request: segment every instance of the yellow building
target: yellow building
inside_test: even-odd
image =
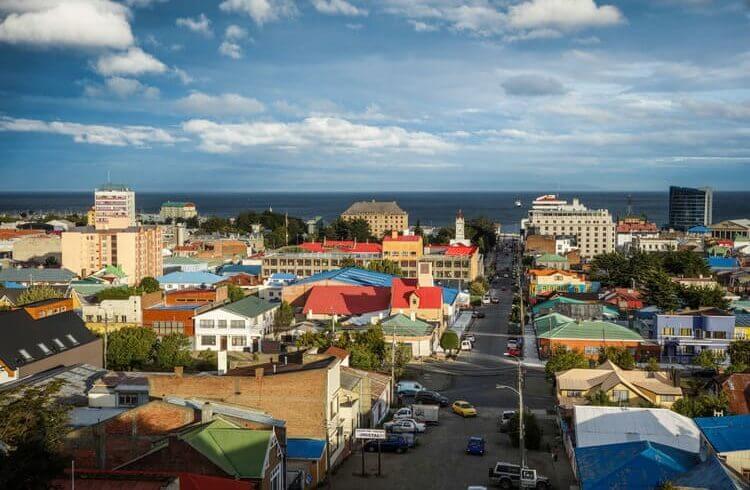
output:
[[[408,228],[408,213],[401,209],[395,201],[389,202],[378,202],[373,200],[371,201],[361,201],[353,203],[341,216],[345,220],[363,219],[368,222],[372,234],[378,238],[382,237],[387,233],[394,230],[404,230]]]
[[[735,340],[750,340],[750,315],[746,314],[735,314],[735,325],[734,336]]]
[[[590,283],[574,272],[551,269],[533,269],[528,272],[530,278],[529,283],[529,296],[535,296],[541,293],[552,291],[565,292],[573,292],[580,293],[589,291]]]
[[[97,229],[93,227],[78,227],[62,234],[61,246],[62,252],[62,266],[83,277],[96,272],[108,265],[119,265],[127,276],[129,284],[137,284],[143,278],[148,276],[155,277],[162,274],[162,247],[161,234],[157,226],[138,226],[121,229],[109,230]]]
[[[417,266],[419,261],[423,255],[423,241],[421,236],[417,235],[400,235],[397,231],[393,230],[389,236],[384,237],[382,244],[382,255],[383,259],[392,261],[398,264],[402,272],[404,277],[414,278],[417,277]]]

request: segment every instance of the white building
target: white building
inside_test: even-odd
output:
[[[135,197],[135,192],[123,185],[107,184],[96,189],[94,195],[94,216],[96,229],[119,229],[131,227],[136,225]]]
[[[253,296],[247,296],[241,300],[220,306],[194,316],[196,350],[229,351],[242,351],[247,348],[252,352],[260,351],[263,337],[271,333],[275,312],[279,305],[265,301]]]
[[[163,290],[168,291],[182,289],[207,288],[212,286],[216,283],[227,279],[221,276],[207,272],[184,272],[178,271],[155,277]]]
[[[569,205],[567,201],[558,199],[556,195],[545,195],[538,198],[534,201],[526,219],[522,220],[522,228],[527,234],[535,234],[551,236],[574,236],[582,257],[590,258],[598,254],[613,252],[615,248],[615,224],[610,213],[606,209],[590,210],[576,199]]]
[[[637,236],[633,237],[632,244],[632,249],[642,252],[660,252],[676,250],[678,246],[678,240],[673,237],[664,237],[658,235],[654,236]]]

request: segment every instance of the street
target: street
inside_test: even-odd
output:
[[[512,302],[512,277],[503,278],[504,269],[512,264],[510,255],[498,254],[496,266],[500,277],[492,283],[492,294],[500,298],[500,303],[481,306],[486,318],[474,319],[470,331],[477,337],[472,352],[462,352],[456,361],[432,361],[410,368],[406,379],[414,379],[446,396],[451,400],[466,400],[478,407],[479,417],[472,419],[464,419],[451,412],[450,407],[440,410],[440,425],[429,429],[419,437],[420,445],[405,454],[383,454],[383,477],[373,476],[377,468],[377,454],[367,454],[367,470],[371,477],[361,478],[361,456],[358,451],[339,468],[333,478],[333,488],[405,488],[458,489],[473,485],[488,485],[487,471],[497,460],[518,464],[520,460],[519,450],[511,446],[507,435],[498,432],[497,420],[502,410],[518,410],[518,397],[512,390],[495,388],[498,384],[517,388],[518,365],[514,359],[503,356],[508,336],[508,318]],[[552,413],[554,402],[551,387],[545,380],[543,368],[525,366],[524,405],[536,414],[544,433],[542,448],[538,451],[527,451],[528,466],[551,479],[554,488],[568,488],[573,481],[572,472],[563,451],[558,462],[554,463],[547,444],[554,446],[557,430]],[[483,457],[465,455],[466,442],[470,436],[483,436],[487,441],[487,452]]]

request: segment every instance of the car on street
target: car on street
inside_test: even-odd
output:
[[[479,319],[485,318],[485,313],[477,310],[474,310],[472,314],[472,318]]]
[[[472,455],[478,455],[483,456],[485,453],[485,438],[478,436],[471,436],[467,442],[466,453]]]
[[[546,490],[552,488],[549,479],[536,473],[536,470],[528,468],[522,468],[518,465],[502,462],[497,462],[494,467],[489,468],[489,478],[492,483],[498,485],[503,489],[518,488],[535,488],[538,490]]]
[[[510,421],[517,412],[513,410],[506,410],[498,417],[498,424],[500,432],[507,432],[509,425]]]
[[[397,433],[407,432],[408,433],[422,433],[426,431],[426,424],[418,422],[413,419],[400,419],[387,422],[383,425],[384,429],[390,432]]]
[[[517,357],[521,357],[522,353],[520,348],[516,347],[512,347],[508,346],[506,350],[506,354],[510,356]]]
[[[463,400],[458,400],[453,403],[452,408],[453,412],[464,417],[475,417],[478,413],[476,409],[472,404],[467,401]]]
[[[408,381],[400,381],[396,386],[397,394],[407,396],[413,396],[420,391],[425,390],[425,387],[419,383],[415,381]]]
[[[396,411],[393,416],[393,420],[410,419],[416,420],[417,422],[429,425],[437,425],[439,420],[439,406],[437,403],[429,404],[416,404],[401,408]]]
[[[474,334],[470,333],[466,333],[462,334],[461,340],[467,340],[474,344],[476,340]]]
[[[504,274],[503,275],[504,278],[508,278],[510,276],[506,273]]]
[[[499,297],[492,297],[491,299],[491,303],[494,304],[498,304],[500,301]]]
[[[513,349],[518,348],[518,343],[516,339],[511,337],[512,338],[508,338],[506,345],[508,349]]]
[[[486,305],[491,303],[491,299],[489,295],[486,295],[482,297],[482,304],[484,304]]]
[[[370,440],[364,444],[364,450],[368,452],[378,452],[378,442],[380,442],[380,450],[384,452],[389,452],[404,453],[409,449],[410,445],[406,438],[403,435],[391,434],[384,440],[379,441],[375,440]]]
[[[471,341],[467,340],[461,340],[460,346],[460,350],[467,351],[471,351],[473,347],[473,345]]]
[[[414,398],[414,404],[435,404],[444,407],[449,405],[449,399],[436,391],[424,390],[417,393]]]

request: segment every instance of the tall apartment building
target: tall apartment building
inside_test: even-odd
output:
[[[131,227],[136,225],[135,197],[135,192],[123,185],[113,184],[106,184],[96,189],[94,195],[94,221],[93,225],[98,229],[119,229]],[[89,225],[93,224],[89,221]]]
[[[347,210],[342,213],[341,217],[346,220],[363,219],[368,222],[373,235],[378,238],[382,238],[387,232],[404,230],[408,228],[408,213],[401,209],[395,201],[389,202],[378,202],[373,200],[371,201],[361,201],[353,203]]]
[[[118,229],[100,229],[88,226],[75,228],[61,234],[62,266],[81,276],[85,277],[100,270],[108,265],[118,265],[127,274],[128,284],[136,284],[143,278],[148,276],[155,277],[162,274],[162,238],[160,229],[155,226],[137,226]]]
[[[689,228],[697,226],[708,226],[712,224],[713,192],[711,188],[691,188],[671,186],[669,190],[669,227],[681,231],[687,231]]]
[[[590,210],[576,199],[569,205],[567,201],[558,199],[556,195],[546,195],[538,198],[534,201],[526,219],[522,220],[522,227],[527,235],[534,234],[552,236],[564,235],[575,236],[581,256],[589,258],[599,254],[615,251],[615,224],[609,211],[604,209]]]

